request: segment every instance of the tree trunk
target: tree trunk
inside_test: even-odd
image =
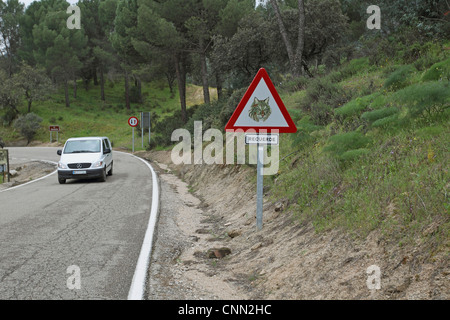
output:
[[[174,89],[174,84],[176,79],[176,72],[175,74],[171,71],[171,67],[170,69],[169,67],[165,73],[168,85],[170,90],[171,98],[173,98],[175,94]]]
[[[187,123],[187,119],[186,98],[186,75],[184,63],[177,54],[175,57],[175,65],[178,85],[180,100],[182,119],[183,123]]]
[[[136,80],[137,81],[138,95],[138,99],[139,103],[143,103],[142,90],[142,82],[140,78],[138,76]]]
[[[171,96],[172,99],[174,96],[173,81],[170,77],[171,76],[167,73],[166,72],[166,77],[168,84]]]
[[[209,89],[208,74],[207,67],[206,54],[204,50],[203,40],[201,40],[200,43],[200,51],[201,49],[200,55],[201,65],[202,83],[203,87],[204,103],[206,104],[210,104],[210,96]]]
[[[93,78],[94,85],[97,86],[99,84],[98,81],[97,74],[97,70],[95,66],[92,70]]]
[[[77,83],[75,78],[73,81],[74,86],[73,89],[73,96],[75,100],[77,97]]]
[[[291,69],[293,76],[299,76],[301,71],[301,66],[302,58],[304,47],[304,35],[305,19],[304,0],[298,0],[299,15],[298,28],[298,34],[297,47],[295,53],[293,47],[290,41],[284,24],[282,20],[281,14],[277,0],[270,0],[271,5],[275,12],[276,19],[279,26],[281,36],[286,47]]]
[[[125,71],[125,97],[126,109],[129,110],[131,109],[130,105],[129,88],[129,80],[128,71]]]
[[[103,101],[107,100],[105,98],[105,82],[103,69],[101,67],[100,72],[100,78],[101,94],[101,100]]]
[[[292,69],[294,58],[294,53],[292,45],[290,41],[289,40],[288,35],[286,29],[282,20],[281,13],[278,4],[276,0],[270,0],[270,2],[275,13],[275,14],[282,38],[283,41],[286,47],[287,52],[290,63]]]
[[[11,78],[13,73],[12,72],[12,56],[9,56],[8,61],[9,59],[8,73],[8,77]]]
[[[65,98],[65,103],[66,107],[70,107],[69,92],[68,83],[67,79],[65,80],[64,81]]]
[[[294,60],[295,69],[300,74],[302,62],[304,62],[303,57],[304,46],[305,32],[305,13],[304,0],[298,0],[299,15],[298,28],[298,35],[297,46],[295,56],[295,62]]]
[[[216,76],[217,94],[218,100],[221,100],[223,97],[223,88],[222,79],[219,73],[216,73],[215,76]]]
[[[27,111],[28,109],[27,113],[30,113],[31,112],[32,102],[33,99],[32,99],[31,95],[27,89],[25,92],[25,97],[27,101],[27,107],[28,105]]]

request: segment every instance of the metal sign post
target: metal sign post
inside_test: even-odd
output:
[[[256,213],[257,229],[258,231],[262,229],[263,225],[263,181],[264,159],[264,147],[263,145],[258,143],[257,146],[257,208]]]
[[[225,131],[230,132],[236,132],[236,130],[242,130],[246,131],[253,130],[259,133],[268,132],[268,130],[279,133],[293,133],[297,132],[297,128],[273,84],[266,70],[261,68],[253,80],[225,127]],[[263,223],[263,191],[264,157],[264,146],[278,144],[279,140],[278,135],[248,134],[245,138],[247,144],[257,144],[257,229],[261,231]]]
[[[144,148],[144,129],[148,129],[149,131],[149,144],[150,146],[151,128],[151,116],[150,112],[141,112],[141,128],[142,148]]]
[[[142,145],[141,146],[143,150],[144,146],[144,128],[143,124],[144,122],[143,120],[144,114],[145,113],[141,112],[141,141]]]
[[[257,230],[260,231],[263,226],[263,196],[264,158],[264,149],[266,145],[279,145],[279,134],[246,134],[245,139],[246,144],[250,145],[251,144],[257,144],[257,197],[256,216],[256,220]]]
[[[132,151],[134,154],[135,148],[135,134],[134,130],[136,126],[137,127],[139,123],[139,120],[135,117],[131,117],[128,119],[128,123],[132,128]]]
[[[53,135],[52,136],[53,132],[57,132],[56,133],[57,140],[55,141],[59,142],[59,136],[60,126],[56,125],[51,125],[50,127],[49,125],[50,137],[50,143],[54,142],[53,141],[52,139]]]
[[[10,177],[9,170],[10,172],[9,163],[9,152],[7,149],[4,149],[0,150],[0,167],[1,165],[4,169],[3,170],[3,181],[4,183],[6,173],[8,176],[8,182],[10,182]],[[6,166],[6,170],[5,168]]]

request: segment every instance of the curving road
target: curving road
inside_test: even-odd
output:
[[[127,299],[147,229],[152,203],[152,173],[147,165],[140,160],[127,154],[114,152],[114,175],[108,178],[106,182],[69,180],[66,185],[60,185],[57,180],[57,175],[53,174],[43,179],[13,189],[0,192],[0,299]],[[17,163],[33,159],[59,161],[55,148],[9,148],[12,161]]]

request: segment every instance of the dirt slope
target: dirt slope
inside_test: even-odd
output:
[[[450,291],[448,254],[442,253],[431,257],[429,244],[424,243],[417,247],[399,246],[385,238],[376,230],[365,239],[354,239],[338,230],[318,235],[310,224],[302,225],[292,219],[292,215],[283,209],[283,203],[264,203],[264,229],[257,233],[255,224],[256,192],[253,169],[243,166],[220,166],[198,165],[174,167],[171,163],[169,152],[143,152],[139,155],[152,161],[159,170],[163,195],[160,222],[152,265],[149,298],[154,299],[326,299],[450,299]],[[367,280],[375,274],[368,274],[367,269],[374,264],[380,269],[380,289],[368,289]]]

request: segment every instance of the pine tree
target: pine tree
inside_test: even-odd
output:
[[[67,2],[63,0],[43,0],[37,4],[41,6],[38,10],[40,14],[39,24],[33,26],[33,54],[35,59],[38,64],[44,67],[55,82],[64,86],[66,107],[70,107],[70,103],[68,91],[68,86],[69,80],[73,80],[82,67],[81,59],[86,56],[87,37],[85,35],[83,29],[68,29],[66,23],[69,16],[66,12],[67,8]]]
[[[20,46],[20,42],[19,24],[20,20],[23,15],[24,5],[17,0],[6,0],[5,4],[2,0],[0,0],[0,57],[4,57],[7,72],[10,78],[12,76],[14,69],[18,62],[18,51]]]

